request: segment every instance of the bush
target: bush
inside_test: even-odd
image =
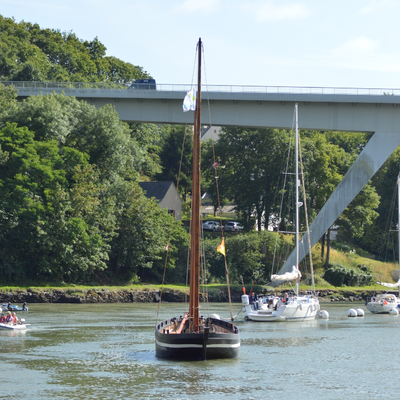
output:
[[[325,280],[334,286],[367,286],[372,283],[373,277],[369,270],[365,265],[361,266],[360,270],[347,268],[342,266],[339,264],[330,264],[323,277]]]
[[[351,249],[347,244],[335,241],[331,241],[331,247],[337,250],[344,252],[350,252]]]

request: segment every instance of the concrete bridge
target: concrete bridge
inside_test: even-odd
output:
[[[400,89],[377,89],[294,87],[228,86],[209,86],[203,86],[202,124],[211,125],[292,129],[294,104],[299,103],[299,129],[324,130],[374,133],[369,142],[342,180],[310,227],[310,245],[314,245],[334,222],[380,167],[400,144]],[[118,88],[97,84],[22,82],[13,82],[20,98],[38,94],[65,93],[100,107],[106,104],[112,104],[123,121],[176,124],[193,123],[193,113],[182,113],[182,101],[191,85],[157,85],[157,90],[134,90],[124,87]],[[308,239],[306,235],[301,239],[300,254],[301,260],[308,252]],[[292,253],[280,272],[290,271],[295,261],[295,254]]]

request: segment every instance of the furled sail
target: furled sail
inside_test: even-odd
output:
[[[384,286],[393,288],[398,287],[400,286],[400,279],[396,282],[398,283],[388,283],[382,282],[378,282],[376,283]]]
[[[283,274],[277,275],[278,274],[272,275],[271,276],[271,281],[279,281],[284,282],[295,281],[299,281],[301,277],[301,273],[298,268],[294,265],[293,264],[292,270],[291,272],[287,272]]]

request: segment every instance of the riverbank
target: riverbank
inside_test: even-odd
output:
[[[162,294],[158,288],[143,288],[130,290],[126,289],[118,291],[105,289],[97,290],[88,289],[75,291],[70,289],[66,290],[61,289],[49,291],[33,289],[21,290],[21,289],[0,293],[0,303],[7,303],[16,304],[26,302],[27,304],[38,303],[63,303],[80,304],[113,303],[143,303],[158,302],[161,296],[162,302],[177,303],[186,301],[189,297],[183,291],[170,289],[164,289]],[[321,302],[342,302],[365,301],[365,299],[375,293],[380,293],[373,290],[366,290],[358,291],[341,289],[339,290],[323,290],[319,292],[319,298]],[[229,302],[227,290],[214,290],[208,292],[208,300],[211,302]],[[233,291],[231,294],[232,302],[237,303],[241,302],[242,291]],[[206,295],[201,293],[201,301],[206,300]],[[283,294],[278,291],[274,294],[279,296]]]

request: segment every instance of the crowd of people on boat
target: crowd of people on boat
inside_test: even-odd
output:
[[[293,300],[292,293],[285,292],[281,297],[273,295],[257,295],[257,293],[251,293],[249,297],[249,301],[252,307],[255,311],[262,309],[271,309],[276,310],[279,303],[286,304]]]
[[[260,304],[266,304],[267,309],[275,309],[276,311],[276,306],[279,300],[282,300],[283,302],[288,301],[288,296],[287,292],[283,298],[276,297],[274,294],[268,296],[262,295],[257,295],[257,293],[252,293],[249,297],[250,304],[251,304],[253,309],[255,310],[259,310],[264,307]]]
[[[8,311],[6,315],[3,313],[1,313],[0,318],[0,324],[15,325],[21,324],[21,322],[16,315],[16,314],[17,313]]]

